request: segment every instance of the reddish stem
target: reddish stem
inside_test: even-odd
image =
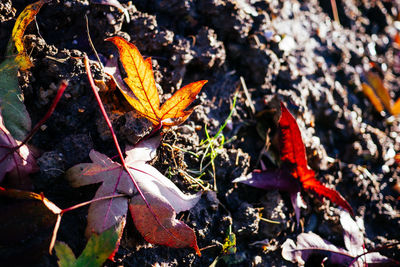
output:
[[[35,126],[20,144],[12,148],[12,150],[10,147],[10,152],[3,156],[4,157],[0,159],[0,162],[4,161],[6,157],[7,157],[15,152],[28,142],[32,137],[38,130],[48,119],[51,116],[55,109],[65,90],[68,85],[68,81],[64,80],[63,80],[60,85],[57,94],[52,103],[49,109],[43,117]],[[14,159],[16,166],[18,166],[18,165],[15,158]],[[7,137],[8,140],[11,145],[11,140]],[[19,169],[17,169],[18,174],[19,173]]]
[[[74,210],[81,207],[92,203],[95,202],[103,200],[111,199],[119,197],[125,197],[128,195],[124,194],[119,194],[115,195],[106,196],[98,198],[97,198],[84,202],[74,205],[68,208],[62,210],[60,214],[62,215],[63,214],[72,210]]]
[[[122,151],[119,145],[116,135],[114,131],[111,123],[105,110],[104,106],[98,93],[96,90],[96,86],[93,79],[90,68],[88,59],[85,54],[84,61],[85,67],[89,81],[97,102],[100,108],[102,114],[111,132],[113,140],[122,164],[124,170],[126,171],[138,192],[145,203],[150,212],[160,226],[174,237],[177,238],[174,234],[165,227],[160,221],[158,217],[153,210],[150,205],[147,201],[143,193],[136,182],[128,168],[123,156]]]
[[[17,149],[21,147],[22,145],[26,144],[39,129],[50,117],[54,111],[65,90],[68,85],[68,81],[64,80],[62,80],[57,93],[56,97],[54,98],[52,103],[50,107],[46,113],[42,118],[34,127],[30,132],[25,138],[20,145],[18,145]]]

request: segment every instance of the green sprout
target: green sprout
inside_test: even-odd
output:
[[[237,100],[238,92],[236,92],[234,96],[232,108],[230,112],[223,125],[219,128],[217,133],[211,137],[205,124],[205,131],[206,139],[202,140],[199,145],[201,152],[203,150],[200,162],[200,166],[198,171],[188,171],[200,176],[198,178],[204,175],[207,168],[211,165],[212,169],[212,173],[214,184],[214,190],[217,191],[216,176],[215,165],[214,161],[222,150],[224,145],[235,139],[233,138],[226,140],[223,131],[227,124],[230,120],[234,112]],[[208,158],[208,162],[206,164],[205,162]],[[198,154],[194,154],[198,157]]]
[[[205,131],[206,139],[202,140],[201,141],[198,147],[199,152],[196,153],[192,151],[189,151],[179,147],[165,143],[162,144],[167,147],[172,151],[177,150],[187,153],[197,158],[201,158],[199,170],[188,170],[186,171],[179,169],[178,172],[195,187],[200,187],[204,190],[209,190],[209,183],[205,184],[201,178],[206,174],[207,167],[211,166],[212,170],[211,174],[213,178],[213,184],[214,191],[217,191],[215,165],[214,161],[218,156],[221,152],[225,144],[229,143],[235,139],[235,137],[227,140],[222,132],[230,120],[234,112],[236,105],[238,95],[237,91],[234,96],[233,101],[232,107],[228,116],[225,120],[223,125],[219,128],[217,133],[211,137],[206,125],[205,126]],[[171,174],[172,169],[170,168],[167,175]],[[194,174],[196,177],[191,176],[190,174]]]

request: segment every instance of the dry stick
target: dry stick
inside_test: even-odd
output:
[[[90,33],[89,31],[89,27],[88,18],[86,14],[85,17],[86,23],[86,27],[88,38],[88,39],[90,46],[92,49],[97,59],[100,66],[104,73],[104,67],[97,52],[91,39]]]
[[[89,81],[97,102],[100,108],[102,114],[112,135],[113,140],[122,164],[123,168],[128,174],[135,187],[152,215],[156,221],[161,227],[175,238],[180,239],[177,237],[161,223],[158,217],[155,213],[150,205],[147,201],[143,193],[136,182],[131,173],[125,161],[115,133],[112,127],[112,125],[105,110],[104,106],[98,93],[94,82],[92,76],[87,55],[84,58],[85,67]],[[145,173],[139,169],[131,168],[134,170]]]
[[[340,23],[337,7],[336,2],[336,0],[330,0],[333,14],[335,22],[336,21],[339,25]]]
[[[254,104],[252,102],[251,96],[247,88],[244,78],[241,76],[240,75],[240,79],[242,87],[246,97],[246,102],[252,113],[253,116],[256,112],[256,110]]]

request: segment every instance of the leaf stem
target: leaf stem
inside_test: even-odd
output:
[[[115,194],[117,195],[113,195],[105,196],[93,199],[77,204],[62,210],[60,213],[61,215],[72,210],[74,210],[76,209],[92,203],[95,202],[103,200],[112,199],[120,197],[125,197],[128,195],[124,194]]]
[[[151,214],[152,214],[156,221],[161,227],[175,238],[178,238],[161,223],[158,217],[155,213],[146,199],[143,193],[139,187],[137,183],[133,177],[125,161],[120,147],[115,133],[112,127],[112,125],[105,110],[104,106],[98,93],[90,70],[89,61],[85,54],[84,61],[85,67],[89,81],[97,102],[100,108],[101,112],[103,116],[106,121],[107,125],[111,132],[113,140],[122,164],[123,168],[127,173],[138,192],[145,203]]]
[[[56,97],[54,98],[52,103],[50,107],[46,113],[42,118],[34,127],[30,132],[25,138],[20,145],[18,145],[17,149],[21,147],[22,145],[26,144],[39,129],[50,117],[54,111],[63,94],[65,90],[68,85],[68,81],[64,80],[62,80],[58,90],[57,93]]]

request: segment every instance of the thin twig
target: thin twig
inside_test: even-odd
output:
[[[336,21],[340,26],[340,22],[337,8],[336,1],[337,0],[330,0],[333,14],[335,22]]]
[[[247,88],[244,78],[241,76],[240,75],[240,79],[243,90],[247,99],[247,101],[246,101],[248,105],[252,112],[253,115],[254,113],[255,115],[256,111],[255,107],[252,102],[251,96]]]
[[[89,43],[96,57],[101,69],[102,69],[103,73],[104,71],[104,67],[96,50],[93,43],[90,35],[88,19],[87,15],[85,13],[86,26],[87,34]]]

